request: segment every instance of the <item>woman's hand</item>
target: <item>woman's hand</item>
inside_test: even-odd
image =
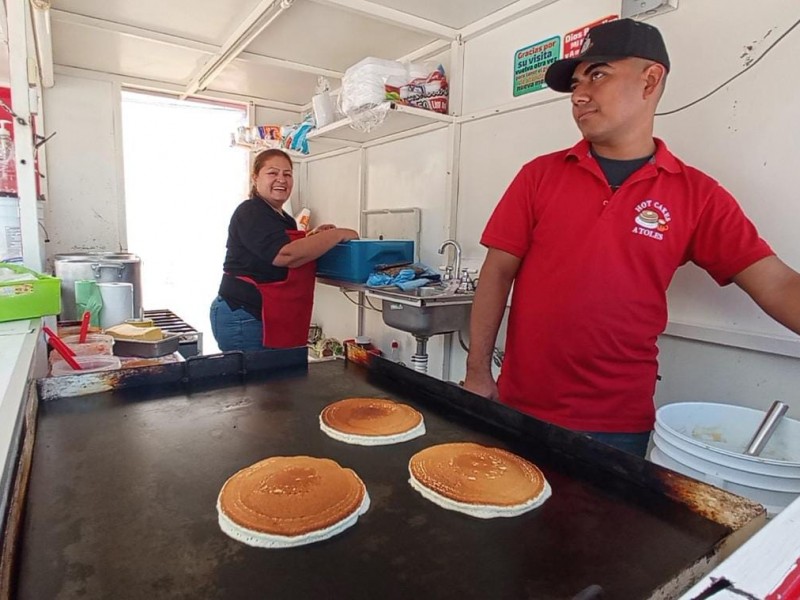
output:
[[[336,226],[332,224],[323,224],[316,227],[307,233],[307,236],[318,234],[318,233],[336,228]]]
[[[298,267],[318,258],[339,243],[359,238],[358,232],[351,229],[326,226],[324,230],[319,227],[315,229],[316,235],[307,235],[303,238],[292,241],[281,248],[272,263],[275,266],[293,268]]]
[[[349,229],[344,229],[338,229],[342,234],[342,242],[344,242],[352,240],[359,239],[359,234],[355,230]]]

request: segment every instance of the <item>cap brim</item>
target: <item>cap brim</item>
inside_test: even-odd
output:
[[[561,59],[551,64],[545,74],[545,83],[554,91],[566,93],[571,92],[572,80],[575,69],[581,62],[609,62],[619,60],[625,57],[599,56],[584,56],[564,59]]]

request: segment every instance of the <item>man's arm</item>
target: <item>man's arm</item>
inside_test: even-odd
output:
[[[733,281],[741,288],[771,317],[796,333],[800,335],[800,274],[792,269],[775,256],[770,256],[760,260],[743,270],[733,277]]]
[[[493,350],[511,286],[521,263],[521,259],[509,253],[496,249],[490,248],[480,272],[480,277],[473,304],[470,323],[470,348],[467,360],[467,371],[464,387],[473,392],[497,400],[498,396],[497,386],[492,375],[491,364]]]

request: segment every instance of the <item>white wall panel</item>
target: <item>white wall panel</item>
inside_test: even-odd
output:
[[[121,145],[118,135],[119,90],[115,83],[57,75],[55,87],[44,91],[44,105],[49,131],[58,133],[48,143],[48,166],[49,194],[46,219],[51,241],[48,247],[48,255],[76,250],[121,250],[126,248]]]
[[[367,152],[367,209],[398,208],[416,207],[421,209],[421,229],[420,260],[434,269],[444,262],[444,258],[436,252],[446,237],[448,217],[446,213],[446,158],[447,130],[443,129],[371,148]],[[389,353],[391,341],[395,338],[400,344],[400,356],[405,363],[410,365],[410,357],[415,351],[416,342],[410,334],[384,326],[380,314],[368,310],[365,321],[365,332],[385,353]],[[442,377],[442,352],[444,336],[440,335],[432,337],[428,344],[429,372],[433,375]]]
[[[780,400],[789,405],[788,417],[800,419],[800,404],[797,400],[797,391],[800,387],[800,360],[788,357],[751,351],[663,335],[659,339],[659,370],[662,380],[657,383],[655,400],[657,407],[668,403],[690,401],[715,402],[744,406],[766,411],[774,400]]]
[[[307,163],[307,177],[304,182],[301,175],[296,182],[305,205],[311,210],[311,226],[328,223],[358,230],[359,204],[359,172],[360,152],[353,153]],[[358,309],[336,288],[321,284],[316,284],[313,321],[322,326],[325,336],[343,340],[357,335],[358,325]],[[357,294],[349,294],[353,300],[357,300]],[[299,176],[302,170],[296,167],[295,172]]]
[[[800,129],[800,115],[788,98],[798,97],[800,82],[797,77],[788,77],[800,52],[800,35],[796,30],[788,36],[757,65],[712,97],[685,111],[657,119],[657,135],[663,136],[681,158],[719,180],[737,199],[764,237],[788,264],[800,270],[800,245],[796,225],[800,220],[800,198],[796,192],[797,134]],[[798,2],[779,0],[762,6],[746,5],[746,9],[725,15],[721,2],[688,2],[681,12],[665,15],[663,29],[674,50],[676,64],[661,109],[670,110],[700,97],[738,72],[759,55],[800,17]],[[670,320],[700,324],[722,330],[748,331],[775,337],[799,339],[767,316],[736,286],[720,288],[702,271],[692,266],[679,271],[669,291]],[[714,52],[703,52],[703,68],[697,67],[697,53],[708,47],[710,40],[714,40]]]
[[[9,57],[8,52],[8,48],[6,44],[0,44],[0,85],[8,87],[10,84]]]
[[[256,106],[255,109],[255,125],[286,125],[292,123],[300,122],[300,115],[294,112],[272,109]]]
[[[301,191],[304,205],[312,211],[311,222],[313,226],[325,223],[329,223],[358,230],[359,208],[359,178],[360,155],[358,151],[341,155],[332,158],[307,162],[308,171],[306,185]]]
[[[446,157],[447,129],[435,131],[367,149],[367,209],[402,208],[416,207],[421,209],[421,237],[420,260],[436,269],[444,258],[437,253],[438,247],[445,238],[448,216],[443,213],[446,205],[445,190],[447,168]]]
[[[513,102],[513,71],[515,51],[553,36],[560,35],[611,14],[619,14],[620,0],[562,0],[466,42],[465,51],[464,114]],[[533,102],[540,102],[557,96],[553,91],[546,89],[528,94],[524,98]]]
[[[576,138],[567,102],[559,102],[541,107],[528,109],[464,124],[462,128],[461,161],[457,225],[459,238],[464,248],[465,256],[482,264],[486,251],[479,243],[481,234],[489,217],[506,189],[521,167],[539,154],[550,152],[555,148],[572,145]]]

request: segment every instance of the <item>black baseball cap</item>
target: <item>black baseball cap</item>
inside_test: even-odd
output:
[[[670,62],[664,41],[659,30],[651,25],[631,19],[620,19],[598,25],[589,30],[583,43],[580,54],[573,57],[559,60],[550,65],[545,75],[545,81],[549,87],[558,92],[570,92],[573,74],[577,65],[584,61],[599,62],[609,62],[630,57],[649,59],[661,64],[669,71]]]

